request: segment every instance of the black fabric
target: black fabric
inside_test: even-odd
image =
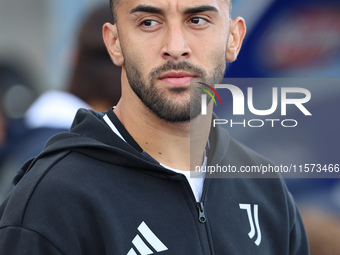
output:
[[[103,120],[104,114],[86,110],[79,110],[70,132],[57,135],[48,142],[44,150],[37,158],[25,165],[17,184],[0,208],[0,254],[86,254],[142,254],[132,241],[139,237],[149,248],[153,254],[198,255],[241,255],[245,254],[274,255],[308,255],[308,246],[300,215],[284,183],[280,178],[266,179],[254,179],[208,178],[205,182],[201,203],[196,203],[193,193],[185,176],[166,169],[144,156],[119,138],[107,125]],[[210,140],[209,164],[269,164],[267,160],[231,139],[223,128],[212,129]],[[254,207],[258,207],[259,228],[256,228],[254,237],[249,237],[250,223],[246,211],[240,209],[240,204],[247,204],[252,207],[251,214],[255,218]],[[141,224],[145,224],[166,248],[158,251],[140,228]],[[256,246],[255,241],[261,235],[261,243]]]
[[[141,152],[143,152],[143,150],[136,142],[128,132],[122,124],[115,114],[113,110],[109,110],[107,113],[107,115],[111,121],[115,126],[119,132],[125,140],[128,143],[138,151]]]

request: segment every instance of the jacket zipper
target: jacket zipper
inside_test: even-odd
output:
[[[201,201],[197,203],[198,214],[199,216],[198,218],[199,222],[203,224],[206,223],[206,218],[204,206],[205,199],[208,187],[210,182],[210,178],[206,178],[204,182],[202,195],[201,200]]]
[[[204,209],[204,205],[203,202],[198,202],[200,203],[197,203],[198,212],[199,214],[199,218],[198,218],[200,223],[204,224],[206,222],[206,218]]]
[[[205,209],[204,204],[206,200],[206,196],[209,184],[210,184],[210,178],[206,178],[204,182],[203,190],[202,195],[200,202],[196,203],[197,208],[198,212],[198,219],[199,223],[203,225],[205,230],[205,234],[207,238],[207,242],[209,253],[213,255],[214,253],[212,248],[212,244],[210,236],[208,232],[207,219],[206,213]]]
[[[200,231],[204,231],[204,233],[205,234],[201,233],[206,236],[206,243],[202,240],[202,244],[205,243],[205,244],[204,245],[209,253],[205,253],[205,255],[214,255],[214,253],[212,249],[212,244],[211,239],[208,233],[207,226],[206,224],[207,218],[205,210],[204,205],[206,198],[207,190],[210,182],[210,178],[206,178],[204,182],[202,196],[200,202],[196,202],[196,200],[191,188],[189,182],[187,181],[185,176],[183,176],[187,185],[186,185],[191,194],[191,196],[195,204],[198,211],[198,222],[202,226],[198,228],[202,230]]]

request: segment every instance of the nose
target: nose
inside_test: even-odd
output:
[[[176,25],[178,26],[169,26],[166,33],[165,32],[164,41],[164,45],[161,52],[163,58],[167,60],[178,61],[185,59],[187,59],[191,56],[192,52],[188,44],[188,42],[185,33],[180,25]]]

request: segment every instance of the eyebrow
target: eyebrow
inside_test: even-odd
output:
[[[145,12],[159,14],[163,14],[163,10],[162,10],[159,8],[151,6],[143,5],[138,5],[138,6],[134,8],[130,11],[130,15],[131,14],[138,12]]]
[[[183,12],[186,14],[192,14],[204,12],[208,11],[219,12],[219,11],[216,7],[209,5],[204,5],[200,6],[188,8]]]
[[[192,14],[204,12],[208,11],[219,12],[219,11],[216,7],[209,5],[201,5],[203,6],[192,7],[185,9],[184,14]],[[138,5],[137,7],[133,8],[130,12],[130,14],[138,12],[145,12],[159,14],[164,14],[164,11],[161,9],[156,7],[145,5]]]

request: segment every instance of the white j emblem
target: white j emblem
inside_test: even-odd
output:
[[[257,230],[257,240],[256,238],[255,243],[258,247],[260,245],[261,241],[261,232],[259,223],[258,212],[258,204],[254,204],[254,215],[252,215],[251,204],[239,204],[240,209],[248,211],[247,212],[248,218],[250,226],[250,231],[247,235],[251,238],[249,239],[253,239]],[[254,227],[254,222],[255,220],[255,225]],[[256,226],[256,230],[255,232],[255,228]],[[253,219],[254,216],[254,220]]]

